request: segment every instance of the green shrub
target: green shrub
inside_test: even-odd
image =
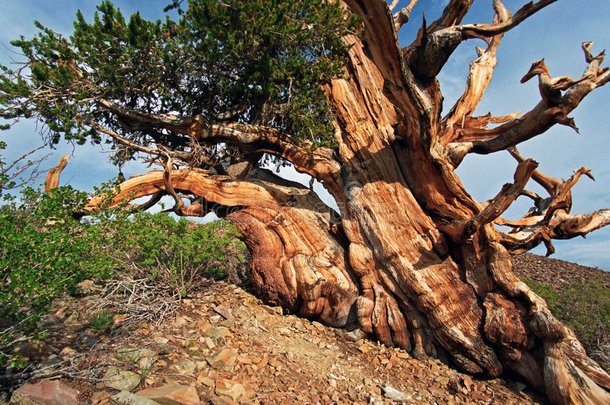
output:
[[[104,250],[103,226],[79,221],[70,215],[74,212],[80,210],[88,199],[86,194],[75,190],[70,187],[62,187],[45,194],[32,188],[24,189],[20,202],[9,196],[5,196],[5,204],[0,210],[0,317],[19,323],[26,330],[34,327],[42,313],[47,310],[54,298],[65,293],[73,293],[77,291],[77,284],[83,280],[93,278],[106,279],[120,263]]]
[[[164,283],[172,288],[173,292],[180,296],[185,296],[194,288],[202,277],[220,279],[234,273],[243,276],[240,271],[245,261],[245,246],[237,238],[238,234],[234,226],[223,220],[216,221],[205,224],[195,224],[184,219],[176,220],[164,213],[149,214],[141,213],[132,217],[118,229],[114,239],[122,255],[121,261],[148,278]]]
[[[573,330],[587,351],[591,352],[601,345],[608,344],[610,339],[610,295],[600,276],[589,277],[584,283],[576,283],[565,286],[558,290],[544,284],[528,280],[524,280],[538,295],[545,299],[552,313],[560,320]]]
[[[36,337],[44,332],[37,329],[40,318],[49,308],[54,299],[66,293],[73,294],[79,292],[78,285],[83,280],[106,280],[123,272],[138,277],[144,276],[166,286],[170,294],[184,297],[196,287],[201,277],[221,278],[240,271],[245,260],[245,246],[237,239],[238,233],[230,223],[222,221],[199,225],[183,219],[177,221],[165,213],[133,213],[120,209],[104,209],[98,214],[79,220],[73,214],[82,210],[90,196],[69,187],[60,187],[47,194],[31,188],[25,189],[20,199],[9,195],[3,196],[4,204],[0,209],[0,325],[0,363],[7,357],[5,350],[17,333],[25,333]],[[96,192],[104,197],[112,197],[113,187],[104,186]]]
[[[98,311],[91,315],[88,324],[91,328],[99,330],[104,330],[108,328],[112,323],[114,319],[113,314],[107,311]]]

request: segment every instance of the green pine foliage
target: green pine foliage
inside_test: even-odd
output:
[[[170,148],[184,147],[184,140],[144,129],[127,135],[128,123],[120,122],[99,107],[97,100],[106,99],[130,107],[152,112],[177,113],[184,116],[201,116],[206,122],[214,122],[233,111],[232,121],[273,126],[296,138],[305,138],[317,144],[332,145],[332,112],[320,86],[341,75],[344,68],[346,47],[340,37],[357,29],[355,18],[347,15],[338,3],[319,0],[280,1],[276,0],[243,1],[239,0],[190,0],[186,10],[180,10],[176,22],[167,16],[164,20],[147,21],[137,13],[126,18],[108,1],[101,2],[91,23],[79,12],[74,23],[74,34],[67,38],[38,23],[39,35],[32,39],[22,38],[12,42],[27,57],[24,66],[16,70],[1,66],[0,85],[0,117],[10,120],[25,117],[38,117],[45,124],[51,141],[57,143],[63,137],[83,144],[88,139],[100,143],[101,137],[90,123],[96,122],[144,144],[161,140]]]

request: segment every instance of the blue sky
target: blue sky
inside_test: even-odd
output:
[[[478,109],[476,114],[504,115],[533,108],[540,98],[535,80],[522,85],[518,81],[528,70],[532,62],[544,57],[552,76],[580,77],[586,65],[580,45],[584,41],[595,41],[594,54],[610,47],[610,0],[559,0],[524,22],[514,30],[506,34],[497,55],[498,62],[493,81]],[[610,133],[610,84],[591,93],[572,114],[580,131],[579,135],[569,128],[556,126],[544,134],[519,146],[522,155],[533,158],[540,163],[539,169],[546,174],[560,178],[567,178],[579,167],[588,166],[596,178],[595,182],[584,177],[574,188],[574,213],[582,213],[610,207]],[[19,59],[8,43],[22,35],[29,37],[37,33],[32,21],[36,20],[57,31],[70,34],[76,10],[81,9],[86,18],[90,19],[99,1],[89,0],[4,0],[3,12],[0,17],[0,63],[9,65],[11,58]],[[504,183],[512,181],[515,164],[505,151],[487,156],[468,156],[458,171],[468,191],[480,201],[493,197]],[[118,170],[110,165],[101,147],[73,148],[69,145],[61,145],[45,163],[49,168],[65,153],[75,152],[62,178],[62,184],[68,183],[80,189],[91,190],[93,186],[116,176]],[[586,240],[581,238],[554,243],[558,251],[552,256],[610,270],[610,227],[590,234]],[[480,40],[470,40],[461,45],[450,59],[439,77],[445,99],[444,110],[448,111],[463,90],[469,62],[476,57],[474,47],[484,45]],[[22,122],[9,132],[0,133],[0,137],[9,145],[6,155],[10,157],[39,145],[42,141],[33,122]],[[421,0],[411,15],[411,21],[401,30],[400,39],[403,45],[408,44],[415,36],[425,9],[427,21],[432,21],[440,15],[447,0]],[[144,18],[163,18],[162,9],[170,0],[122,0],[113,2],[127,15],[139,10]],[[492,0],[477,0],[464,22],[490,22],[493,16]],[[509,215],[515,217],[527,210],[530,201],[522,198]],[[504,4],[513,12],[528,1],[522,0],[505,0]],[[142,173],[145,169],[135,164],[123,169],[126,175]],[[289,176],[309,181],[306,177],[292,172]],[[408,0],[402,0],[397,7],[408,5]],[[544,249],[538,248],[533,252],[544,254]],[[542,192],[532,184],[532,191]],[[330,196],[322,196],[327,202]]]

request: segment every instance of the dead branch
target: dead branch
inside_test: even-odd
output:
[[[496,53],[503,35],[496,35],[490,42],[486,50],[477,47],[478,58],[471,63],[465,91],[460,98],[452,108],[444,121],[446,131],[441,140],[442,143],[446,145],[455,138],[453,126],[460,123],[463,129],[467,124],[463,123],[467,119],[472,120],[471,115],[474,111],[482,98],[486,89],[491,82],[496,64],[497,64]],[[507,21],[511,18],[511,14],[500,1],[494,1],[495,16],[494,21],[499,22]],[[508,121],[514,118],[513,115],[505,117],[498,117],[494,120],[489,113],[487,119],[472,126],[484,129],[489,121],[493,122]]]
[[[50,169],[46,177],[45,186],[45,193],[49,193],[49,190],[57,188],[59,181],[59,177],[61,173],[66,166],[68,162],[68,160],[71,156],[71,154],[67,154],[61,158],[58,164],[54,168]]]

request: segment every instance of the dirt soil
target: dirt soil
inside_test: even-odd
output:
[[[545,400],[533,393],[524,382],[504,379],[483,380],[457,372],[437,359],[417,360],[401,349],[385,347],[360,335],[357,331],[347,332],[291,315],[283,315],[281,308],[267,306],[240,286],[219,282],[209,282],[200,292],[182,301],[176,314],[158,324],[149,322],[131,323],[123,315],[116,316],[113,325],[102,331],[91,328],[87,323],[99,293],[94,290],[82,298],[69,297],[57,303],[45,321],[50,336],[42,343],[24,342],[17,345],[17,350],[39,370],[29,377],[30,382],[46,378],[59,378],[78,391],[81,404],[118,404],[110,397],[122,389],[108,387],[109,370],[132,373],[136,385],[126,389],[133,392],[174,383],[195,387],[201,403],[224,404],[238,403],[269,404],[377,404],[403,403],[412,404],[543,404]],[[516,271],[520,276],[548,283],[569,283],[599,270],[527,254],[515,259]],[[29,379],[14,380],[8,369],[1,383],[18,386]]]

